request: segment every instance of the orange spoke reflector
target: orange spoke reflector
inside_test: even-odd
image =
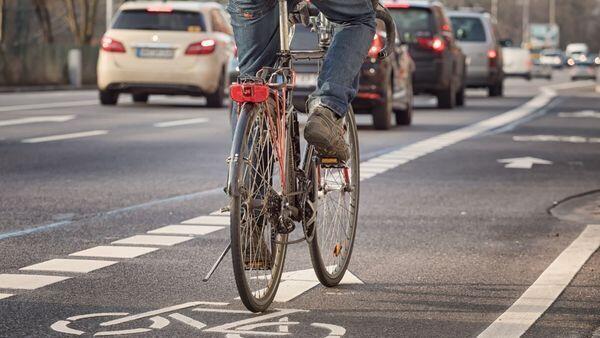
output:
[[[337,243],[334,248],[333,253],[334,256],[337,257],[341,254],[342,249],[342,245],[339,243]]]
[[[324,157],[320,159],[322,164],[330,165],[334,164],[338,164],[339,162],[337,158],[326,158]]]

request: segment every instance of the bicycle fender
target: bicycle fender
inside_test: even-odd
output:
[[[237,179],[240,165],[242,160],[239,155],[242,149],[244,136],[246,130],[250,112],[254,109],[254,105],[246,103],[242,107],[237,122],[231,149],[228,173],[227,193],[232,197],[239,197],[239,180]]]

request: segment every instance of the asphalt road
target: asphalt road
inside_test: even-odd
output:
[[[484,91],[469,90],[467,106],[450,111],[438,110],[433,99],[419,96],[413,125],[382,132],[371,129],[369,116],[358,116],[363,175],[358,236],[347,283],[335,288],[311,287],[311,271],[289,274],[283,287],[295,296],[273,305],[273,312],[256,316],[245,312],[237,297],[229,256],[207,284],[201,280],[228,241],[227,217],[215,216],[189,222],[196,235],[146,233],[211,213],[227,203],[223,190],[230,136],[226,109],[204,109],[202,100],[177,97],[151,97],[150,104],[134,104],[126,96],[117,107],[100,107],[94,91],[77,91],[0,94],[0,337],[92,335],[249,337],[286,334],[321,337],[476,336],[588,337],[600,335],[600,225],[600,210],[592,210],[575,221],[553,216],[550,208],[571,197],[581,195],[600,206],[600,198],[585,194],[600,189],[600,98],[587,83],[568,84],[564,73],[553,81],[508,79],[505,98],[487,98]],[[292,272],[311,268],[305,243],[290,247],[285,271]],[[120,317],[125,322],[107,326],[99,324]],[[577,199],[570,199],[577,209]]]

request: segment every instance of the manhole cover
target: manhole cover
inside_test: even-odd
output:
[[[560,219],[586,224],[600,224],[600,191],[595,191],[590,193],[567,199],[552,208],[550,211],[552,215]]]

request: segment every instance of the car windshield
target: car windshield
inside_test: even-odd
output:
[[[451,19],[452,27],[453,25],[454,34],[458,40],[468,42],[486,42],[486,36],[483,24],[479,18],[467,17],[452,17]]]
[[[206,30],[204,19],[201,13],[196,12],[180,11],[158,12],[152,12],[145,10],[125,10],[120,13],[113,24],[112,28],[117,29],[140,30],[182,31],[193,32],[201,32]]]
[[[400,9],[391,9],[392,16],[402,37],[403,41],[410,42],[415,42],[418,37],[430,37],[433,35],[432,30],[432,23],[431,12],[425,8],[404,8]]]

